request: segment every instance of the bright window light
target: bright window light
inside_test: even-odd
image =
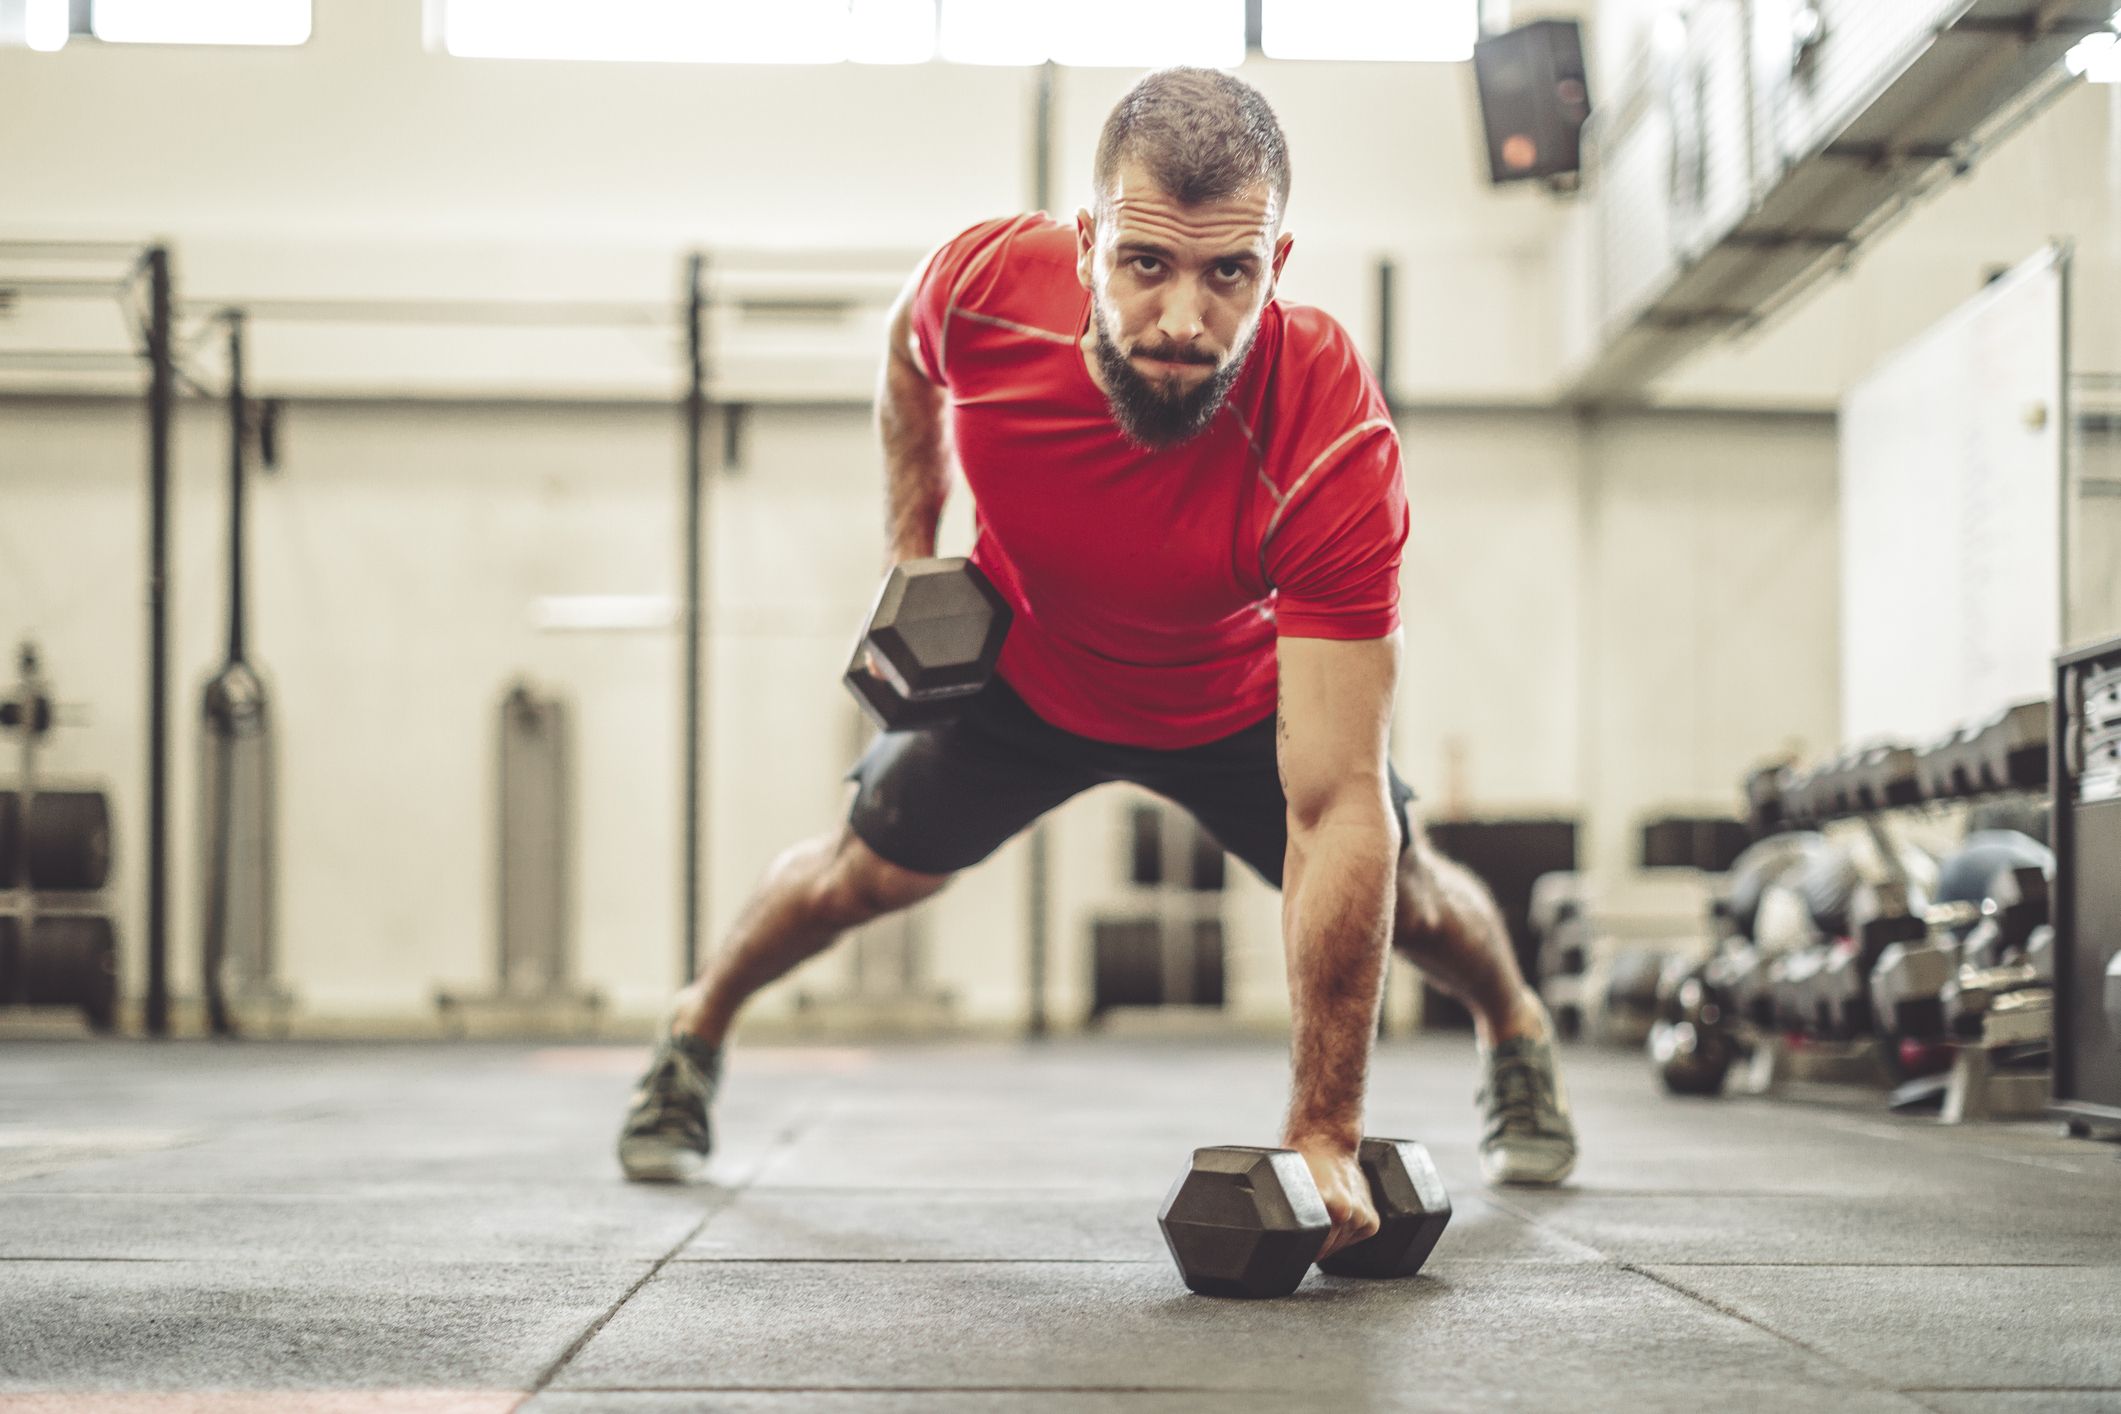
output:
[[[856,62],[878,64],[910,64],[926,62],[935,56],[937,39],[936,0],[851,0],[848,57]]]
[[[1055,29],[1050,57],[1061,63],[1075,66],[1159,67],[1177,64],[1233,68],[1245,61],[1245,0],[1160,0],[1146,5],[1142,0],[1076,0],[1068,9],[1068,23]]]
[[[1461,61],[1470,59],[1479,31],[1478,0],[1263,0],[1261,48],[1269,58],[1301,60]]]
[[[58,51],[64,47],[70,35],[70,8],[68,0],[28,0],[23,16],[23,41],[31,50],[49,53]]]
[[[96,39],[112,43],[295,46],[307,42],[312,32],[311,0],[124,0],[94,0],[90,8],[90,29]]]
[[[2121,83],[2121,36],[2111,31],[2102,31],[2088,35],[2069,50],[2064,61],[2069,72],[2096,83]]]
[[[1030,65],[1044,62],[1050,55],[1052,33],[1059,17],[1055,8],[1022,0],[940,0],[939,50],[944,59],[959,63],[997,65]]]
[[[441,37],[447,53],[462,57],[527,59],[754,63],[831,63],[847,58],[852,27],[848,0],[593,0],[446,0]]]
[[[1185,64],[1236,68],[1245,58],[1245,0],[1075,0],[1064,8],[1018,0],[941,0],[940,45],[941,57],[954,62],[995,65],[1033,65],[1050,59],[1066,65],[1135,68]]]

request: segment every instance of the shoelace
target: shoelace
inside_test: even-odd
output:
[[[1498,1133],[1537,1131],[1539,1106],[1548,1101],[1546,1077],[1542,1069],[1527,1057],[1517,1056],[1500,1061],[1492,1073],[1489,1100],[1492,1130]]]
[[[696,1102],[684,1080],[683,1068],[687,1062],[673,1051],[665,1055],[643,1083],[646,1092],[641,1111],[640,1129],[651,1132],[662,1132],[675,1128],[689,1134],[699,1129],[700,1120],[695,1112]]]

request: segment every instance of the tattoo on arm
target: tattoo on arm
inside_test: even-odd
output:
[[[1278,776],[1286,800],[1288,792],[1287,752],[1290,740],[1290,735],[1285,698],[1280,685],[1277,681],[1277,725],[1276,734],[1277,746],[1276,755]]]

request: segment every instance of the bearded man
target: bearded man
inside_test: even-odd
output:
[[[1471,1009],[1483,1063],[1481,1164],[1490,1183],[1559,1183],[1575,1163],[1576,1141],[1544,1011],[1519,971],[1500,913],[1480,880],[1433,849],[1408,811],[1414,794],[1387,762],[1387,737],[1399,664],[1399,568],[1409,520],[1397,434],[1386,403],[1344,329],[1325,313],[1275,298],[1293,238],[1283,228],[1291,165],[1278,119],[1255,88],[1223,72],[1179,67],[1146,76],[1106,121],[1095,158],[1093,205],[1065,224],[1041,213],[991,220],[958,234],[923,262],[893,309],[878,405],[887,469],[888,564],[931,556],[954,462],[975,501],[978,531],[973,557],[1015,614],[993,681],[947,726],[881,734],[855,767],[845,823],[780,855],[704,974],[681,994],[620,1136],[621,1163],[636,1180],[687,1178],[705,1160],[724,1037],[746,999],[850,929],[929,897],[1054,807],[1095,784],[1128,780],[1185,807],[1228,850],[1280,889],[1292,1013],[1292,1091],[1280,1142],[1305,1157],[1334,1223],[1322,1256],[1375,1232],[1378,1222],[1356,1155],[1388,946]]]

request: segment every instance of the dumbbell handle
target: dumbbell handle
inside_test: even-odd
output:
[[[2043,980],[2031,964],[2018,963],[1986,968],[1962,967],[1957,976],[1957,985],[1962,992],[1978,990],[1994,995],[2040,984]]]

